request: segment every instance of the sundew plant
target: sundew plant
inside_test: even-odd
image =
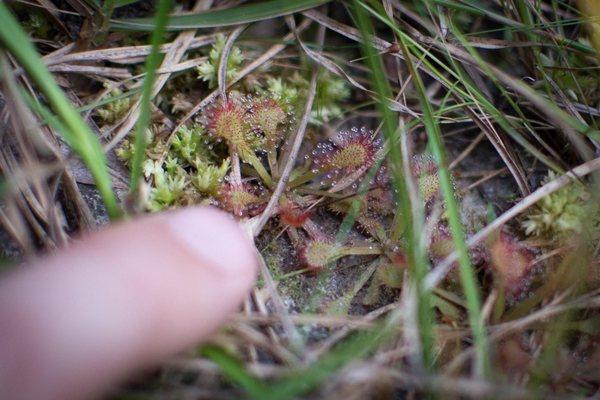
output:
[[[199,205],[222,208],[252,237],[261,266],[259,279],[236,317],[208,343],[194,348],[146,379],[118,389],[114,398],[239,398],[272,399],[469,398],[480,399],[595,398],[600,392],[600,244],[600,157],[600,7],[595,0],[281,0],[185,2],[131,0],[64,2],[0,2],[0,61],[3,82],[0,91],[4,134],[0,151],[2,249],[4,256],[14,261],[67,245],[75,234],[119,219]]]

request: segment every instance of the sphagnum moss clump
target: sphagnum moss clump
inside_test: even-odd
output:
[[[350,97],[351,92],[348,83],[343,79],[327,71],[322,70],[317,77],[317,85],[314,108],[311,112],[310,117],[310,122],[318,126],[324,124],[341,117],[344,113],[343,103]],[[266,78],[266,87],[257,87],[254,92],[260,96],[266,96],[285,105],[286,111],[291,111],[296,113],[300,113],[306,100],[309,85],[309,81],[306,76],[295,71],[293,74],[287,76],[273,77]]]
[[[207,83],[209,88],[214,88],[217,84],[218,67],[219,67],[220,60],[226,41],[226,37],[222,34],[218,34],[216,40],[208,54],[208,59],[197,67],[198,78]],[[228,80],[235,78],[244,59],[244,55],[239,47],[233,46],[229,55],[227,64],[226,75]]]
[[[102,121],[103,122],[109,124],[115,123],[124,117],[130,109],[135,100],[132,96],[127,96],[123,97],[124,93],[119,87],[111,87],[111,83],[105,83],[105,87],[110,88],[109,94],[113,99],[103,106],[97,109],[96,112]]]
[[[599,211],[592,208],[587,207],[587,201],[590,197],[581,184],[577,182],[573,182],[566,187],[548,195],[543,198],[529,209],[522,223],[522,225],[527,235],[554,241],[567,239],[571,235],[577,235],[582,233],[582,222],[584,218],[589,218],[593,219],[599,216],[590,215],[586,215],[588,211],[595,213]],[[555,179],[558,176],[551,170],[541,184],[545,184]]]

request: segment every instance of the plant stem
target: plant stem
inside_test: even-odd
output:
[[[341,258],[342,257],[354,255],[356,256],[363,255],[380,255],[383,253],[382,249],[378,246],[373,245],[371,246],[349,246],[347,245],[342,247],[338,250]]]
[[[295,188],[304,184],[310,181],[319,175],[318,173],[315,173],[310,170],[303,174],[292,181],[290,182],[289,187],[291,188]]]
[[[267,187],[272,188],[273,184],[272,178],[268,172],[265,168],[260,159],[252,152],[247,153],[243,154],[242,158],[250,164],[256,171],[260,177],[267,186]]]
[[[271,175],[274,179],[278,177],[278,173],[277,154],[277,150],[274,148],[269,148],[267,151],[267,159]]]

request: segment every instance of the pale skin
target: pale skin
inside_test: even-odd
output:
[[[252,243],[230,216],[211,208],[191,208],[184,210],[145,217],[135,221],[122,222],[75,240],[69,248],[14,270],[0,278],[0,398],[18,400],[92,399],[100,397],[136,372],[156,365],[178,352],[207,340],[239,306],[249,291],[256,277],[257,266]]]

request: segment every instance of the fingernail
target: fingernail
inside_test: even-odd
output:
[[[227,274],[254,273],[257,269],[254,246],[242,230],[235,219],[228,214],[213,208],[204,207],[202,208],[190,208],[178,211],[165,215],[168,226],[172,233],[182,245],[186,246],[192,254],[196,255],[200,260],[218,268],[222,272]]]

